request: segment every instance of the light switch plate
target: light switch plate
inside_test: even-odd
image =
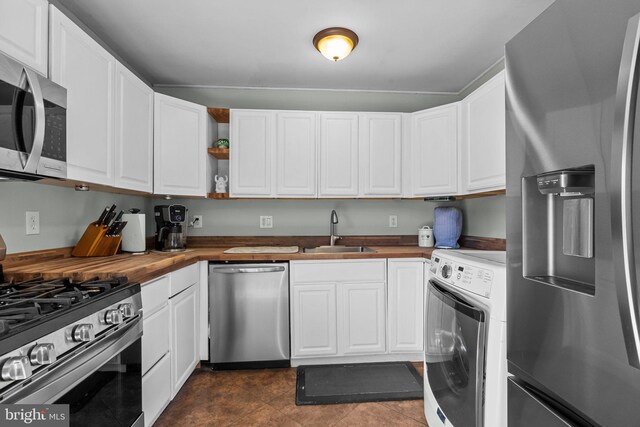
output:
[[[36,235],[40,234],[40,228],[39,211],[26,211],[26,235]]]
[[[273,228],[273,217],[271,216],[260,216],[260,228]]]
[[[390,215],[389,218],[389,227],[392,228],[397,228],[398,224],[398,219],[397,215]]]

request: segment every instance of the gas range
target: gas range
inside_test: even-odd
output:
[[[78,395],[100,396],[101,391],[93,388],[100,386],[111,395],[118,384],[126,384],[121,391],[122,399],[109,398],[109,402],[117,402],[119,409],[111,408],[113,413],[128,418],[110,420],[121,425],[136,425],[142,420],[140,382],[142,320],[142,303],[139,284],[127,282],[127,278],[97,279],[80,282],[64,278],[49,280],[39,278],[23,282],[0,283],[0,403],[57,403],[70,405],[72,426],[74,417],[89,417],[96,411],[83,403],[84,411],[76,407],[83,401],[76,401]],[[105,399],[96,397],[96,403]],[[137,394],[132,399],[132,390]]]

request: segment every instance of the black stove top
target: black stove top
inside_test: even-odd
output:
[[[97,297],[111,293],[128,285],[127,277],[108,279],[94,279],[82,282],[75,282],[67,278],[48,280],[38,278],[23,282],[0,283],[0,338],[8,334],[30,326],[58,314],[86,304]]]

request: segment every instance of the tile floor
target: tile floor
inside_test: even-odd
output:
[[[332,426],[425,426],[422,400],[311,406],[295,406],[296,369],[249,370],[239,371],[214,371],[204,367],[196,370],[156,423],[155,427],[192,426]],[[416,363],[416,369],[422,374],[422,364]]]

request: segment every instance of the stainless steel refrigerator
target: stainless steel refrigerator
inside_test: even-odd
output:
[[[508,373],[508,418],[510,426],[557,426],[575,425],[640,426],[640,288],[640,107],[638,103],[640,27],[640,0],[558,0],[506,45],[507,89],[507,141]]]

